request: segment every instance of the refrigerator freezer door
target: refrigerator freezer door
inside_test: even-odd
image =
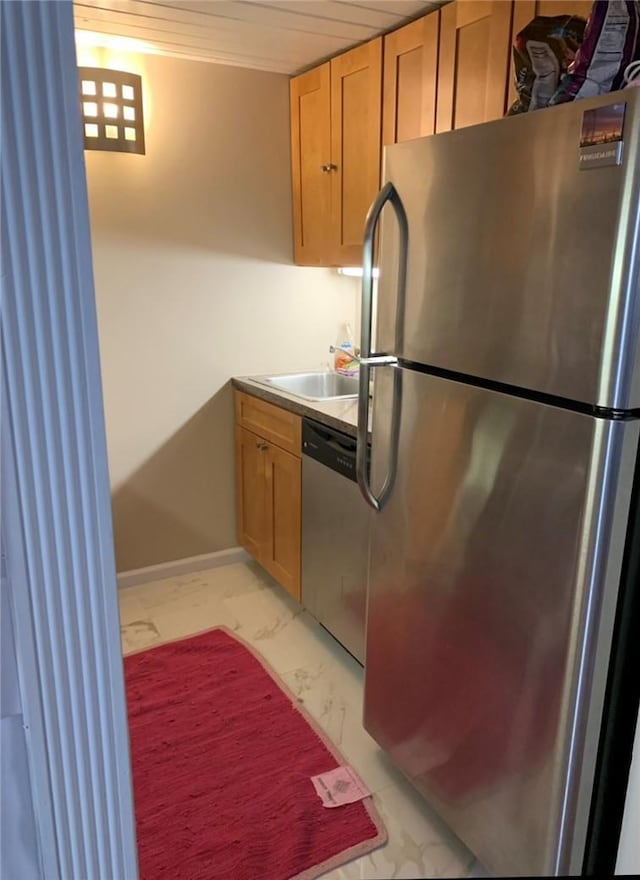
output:
[[[498,876],[552,874],[578,870],[583,849],[611,632],[639,423],[606,420],[403,369],[398,468],[394,488],[384,509],[372,517],[365,671],[365,727],[490,872]],[[372,477],[374,488],[386,469],[389,442],[383,439],[391,384],[380,370],[374,411]]]
[[[409,231],[404,340],[400,349],[395,347],[395,300],[398,239],[394,214],[386,209],[382,218],[377,349],[416,362],[600,406],[626,409],[640,406],[640,372],[638,368],[638,329],[640,321],[640,208],[640,90],[630,90],[403,143],[386,149],[384,180],[393,182],[407,214]],[[580,144],[585,113],[613,105],[625,104],[622,164],[580,170]]]

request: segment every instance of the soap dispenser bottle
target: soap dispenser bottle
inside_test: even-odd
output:
[[[351,329],[349,323],[344,323],[335,348],[334,361],[334,368],[337,372],[348,375],[357,375],[358,371],[358,362],[354,359],[355,353],[355,349]]]

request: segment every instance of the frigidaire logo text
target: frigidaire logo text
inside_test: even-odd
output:
[[[617,153],[615,147],[610,149],[591,153],[585,153],[581,154],[580,159],[581,162],[587,162],[604,159],[605,158],[616,157]]]

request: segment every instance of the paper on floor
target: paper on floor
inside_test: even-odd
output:
[[[317,793],[321,799],[324,807],[332,808],[355,802],[372,795],[356,775],[353,769],[345,764],[327,772],[310,778]]]

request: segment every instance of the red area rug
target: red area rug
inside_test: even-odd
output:
[[[309,778],[346,762],[263,662],[249,647],[222,627],[201,634],[126,657],[125,666],[140,872],[140,880],[308,880],[384,844],[387,836],[370,799],[332,809],[324,808]]]

